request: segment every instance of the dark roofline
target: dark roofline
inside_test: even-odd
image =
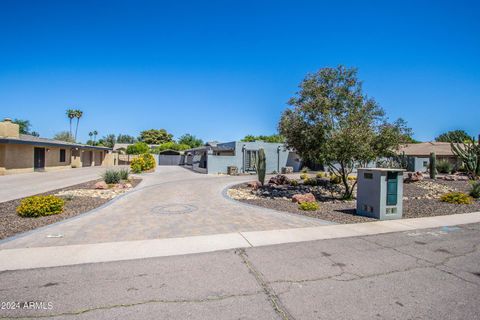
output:
[[[14,138],[0,138],[0,143],[5,144],[9,144],[32,145],[56,147],[76,148],[87,149],[108,150],[112,150],[112,148],[105,147],[99,146],[94,146],[78,144],[71,143],[58,141],[54,140],[50,141],[41,141],[25,140]]]

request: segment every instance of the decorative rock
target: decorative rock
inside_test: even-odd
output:
[[[277,175],[271,178],[270,179],[268,183],[270,184],[277,185],[284,185],[288,184],[290,180],[284,175]]]
[[[98,181],[100,182],[95,183],[94,188],[97,189],[107,189],[109,188],[107,183],[103,181]]]
[[[259,181],[250,181],[252,182],[248,182],[247,186],[250,188],[254,189],[252,190],[258,190],[256,189],[260,188],[261,184]]]
[[[306,193],[304,194],[296,194],[293,196],[292,197],[292,202],[297,203],[311,202],[315,202],[316,201],[315,196],[311,193]]]
[[[420,172],[413,172],[415,173],[409,172],[406,179],[404,179],[404,182],[407,183],[411,183],[420,181],[424,180],[424,177],[422,173]]]

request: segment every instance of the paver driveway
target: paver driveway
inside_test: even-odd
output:
[[[165,238],[259,230],[265,230],[317,226],[328,223],[324,221],[245,205],[225,198],[222,192],[228,185],[256,178],[249,176],[234,177],[198,174],[183,168],[173,166],[157,168],[157,172],[143,175],[144,181],[133,191],[97,210],[45,228],[0,244],[0,249],[11,248],[52,246],[64,245]],[[59,238],[46,237],[50,235],[63,235]]]
[[[78,184],[100,178],[101,174],[107,169],[104,167],[84,167],[86,168],[69,169],[46,172],[36,172],[20,174],[0,176],[0,202],[3,202],[33,195]]]

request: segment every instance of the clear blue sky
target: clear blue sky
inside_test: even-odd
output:
[[[142,129],[165,128],[177,137],[187,132],[204,139],[226,141],[240,138],[247,134],[269,134],[275,132],[280,114],[305,74],[323,67],[341,64],[358,67],[367,94],[377,100],[391,118],[404,117],[413,129],[417,139],[429,140],[439,133],[452,129],[465,129],[471,134],[480,134],[480,5],[475,1],[261,1],[39,1],[1,0],[0,5],[0,117],[28,119],[42,136],[50,137],[56,132],[69,129],[64,109],[76,106],[85,112],[79,128],[80,139],[86,141],[89,131],[97,129],[101,136],[110,133],[126,133],[137,136]]]

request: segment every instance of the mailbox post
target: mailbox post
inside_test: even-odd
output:
[[[375,218],[382,220],[398,219],[402,218],[403,208],[403,175],[404,169],[374,168],[362,168],[357,170],[357,214]]]

